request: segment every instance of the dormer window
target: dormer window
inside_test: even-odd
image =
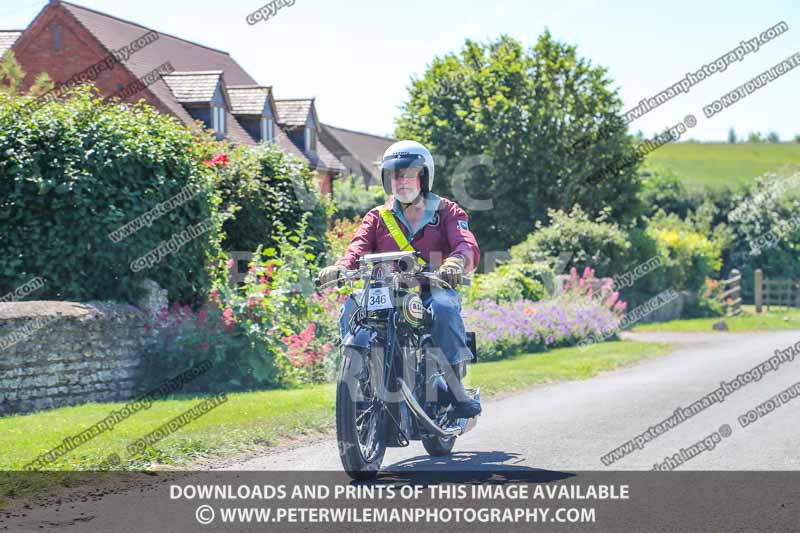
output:
[[[313,127],[306,126],[305,131],[305,144],[306,152],[316,152],[316,133]]]
[[[226,134],[225,123],[225,107],[215,106],[212,108],[213,114],[213,128],[219,136],[223,136]]]
[[[261,122],[261,140],[265,143],[271,145],[274,141],[274,137],[273,120],[270,118],[262,117]]]
[[[53,44],[54,52],[58,53],[61,52],[62,47],[61,32],[61,28],[58,22],[55,22],[52,26]]]

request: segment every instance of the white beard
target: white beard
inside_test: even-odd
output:
[[[406,204],[411,203],[417,198],[420,193],[420,190],[412,192],[402,193],[395,192],[395,196],[400,203],[404,203]]]

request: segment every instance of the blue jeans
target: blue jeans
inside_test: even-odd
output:
[[[429,292],[424,291],[421,295],[425,308],[432,307],[434,317],[431,334],[434,345],[442,351],[450,364],[455,365],[463,361],[470,361],[473,356],[466,344],[466,336],[464,324],[461,315],[461,298],[459,293],[454,289],[436,288]],[[351,296],[345,302],[342,308],[339,322],[342,339],[347,334],[349,321],[358,306]],[[354,297],[361,299],[361,291],[356,291]]]

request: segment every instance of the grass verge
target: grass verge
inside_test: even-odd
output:
[[[712,328],[713,324],[721,320],[725,321],[729,327],[728,332],[742,332],[800,330],[800,309],[790,309],[786,311],[780,312],[774,310],[769,313],[755,314],[753,306],[743,306],[743,314],[736,317],[712,318],[678,320],[667,322],[636,325],[631,331],[638,332],[715,332]]]

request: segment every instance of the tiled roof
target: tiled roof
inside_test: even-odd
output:
[[[322,140],[318,138],[317,143],[317,154],[312,154],[311,156],[312,164],[315,163],[314,159],[316,160],[316,167],[338,172],[344,171],[345,169],[341,162],[332,154]],[[318,156],[315,158],[314,155]]]
[[[231,102],[232,111],[234,114],[253,115],[261,115],[265,107],[270,94],[271,88],[263,86],[228,86],[227,88],[229,97]]]
[[[139,77],[168,61],[178,72],[222,71],[226,82],[235,85],[255,85],[256,81],[225,52],[166,34],[159,33],[159,38],[130,56],[124,66]],[[124,20],[80,6],[61,1],[61,5],[69,12],[110,51],[120,49],[152,30],[142,25]],[[194,124],[194,120],[176,98],[164,80],[159,80],[147,87],[173,114],[186,124]],[[231,141],[244,144],[257,144],[236,121],[232,119],[229,123],[228,137]]]
[[[22,33],[22,31],[4,31],[0,31],[0,58],[8,50],[10,49]]]
[[[297,144],[286,134],[282,126],[275,129],[281,132],[276,137],[276,141],[278,145],[291,154],[301,158],[305,162],[309,163],[312,169],[327,171],[341,172],[345,170],[344,166],[320,139],[317,140],[317,153],[305,152],[304,147]]]
[[[275,102],[279,117],[279,123],[289,128],[296,127],[302,127],[306,125],[308,117],[313,105],[314,99],[288,99],[284,100],[275,100]]]
[[[347,168],[348,172],[360,175],[367,179],[367,183],[380,183],[379,170],[382,157],[387,148],[396,142],[395,139],[331,126],[326,124],[322,124],[320,139],[328,146],[333,153]]]
[[[177,101],[183,104],[200,103],[207,103],[212,101],[216,90],[220,83],[222,76],[222,71],[211,71],[207,72],[175,72],[161,77],[166,82]]]

